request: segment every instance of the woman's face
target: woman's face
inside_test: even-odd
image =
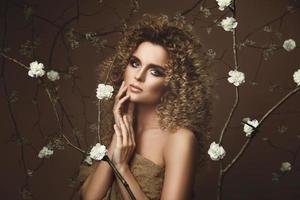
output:
[[[151,104],[158,104],[162,95],[165,91],[164,83],[166,74],[165,70],[166,68],[165,64],[167,63],[168,59],[168,55],[166,50],[162,46],[146,41],[140,44],[136,50],[131,56],[128,64],[125,70],[124,75],[124,80],[128,88],[127,92],[130,96],[130,101],[138,103]],[[135,89],[131,86],[132,84],[141,88],[141,90]]]

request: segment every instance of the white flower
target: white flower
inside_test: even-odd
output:
[[[251,126],[247,125],[250,124],[251,125],[254,127],[257,127],[259,123],[258,122],[256,119],[250,120],[250,118],[245,118],[246,122],[249,123],[247,124],[244,124],[243,130],[246,134],[247,137],[250,137],[252,132],[254,131],[254,130]]]
[[[102,99],[107,99],[111,98],[112,94],[112,93],[114,90],[114,89],[111,85],[99,84],[98,85],[96,93],[97,98],[101,100]]]
[[[213,141],[210,145],[210,147],[208,151],[208,155],[209,154],[211,159],[215,161],[218,160],[222,159],[225,155],[226,153],[223,147],[218,144],[217,144],[214,142]]]
[[[48,72],[47,71],[47,76],[49,80],[54,81],[61,79],[60,78],[59,73],[53,70],[52,70]]]
[[[287,39],[289,40],[285,40],[283,44],[283,48],[288,51],[289,51],[293,50],[296,46],[296,42],[292,39]]]
[[[300,86],[300,69],[298,69],[298,70],[294,72],[293,77],[295,83],[299,86]]]
[[[221,21],[221,25],[225,31],[233,31],[234,28],[236,28],[238,23],[235,19],[236,18],[231,17],[227,17]]]
[[[216,0],[218,5],[219,5],[219,10],[223,11],[225,7],[229,6],[231,4],[232,0]]]
[[[32,77],[42,77],[45,73],[44,69],[44,65],[41,63],[39,63],[36,61],[32,62],[30,64],[30,70],[28,71],[28,75]]]
[[[102,160],[102,158],[106,155],[107,151],[106,147],[105,146],[100,144],[101,143],[98,143],[91,149],[90,154],[90,158],[94,159],[95,160]]]
[[[281,164],[280,171],[285,172],[292,170],[291,169],[291,164],[288,162],[282,162]]]
[[[49,158],[51,154],[52,155],[53,154],[53,150],[49,149],[48,147],[44,146],[40,151],[38,155],[39,158],[45,158],[43,157]]]
[[[85,162],[90,165],[92,165],[92,160],[90,156],[87,156],[84,161]]]
[[[229,74],[230,77],[228,77],[228,81],[231,83],[232,83],[236,86],[238,86],[245,82],[245,76],[243,72],[240,72],[236,70],[230,70],[228,74]]]

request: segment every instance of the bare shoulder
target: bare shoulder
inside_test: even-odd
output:
[[[197,142],[196,137],[193,132],[187,129],[180,128],[174,133],[170,133],[167,140],[164,150],[165,167],[166,166],[164,182],[161,199],[170,199],[175,200],[190,199],[192,192],[195,174],[196,160]]]
[[[164,153],[165,161],[167,161],[169,156],[170,157],[174,157],[173,156],[177,157],[178,153],[189,157],[193,157],[195,154],[197,150],[197,140],[195,135],[194,132],[188,129],[184,128],[179,128],[176,132],[172,133],[170,133],[164,149]]]

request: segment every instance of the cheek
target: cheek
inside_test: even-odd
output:
[[[163,82],[159,82],[157,83],[153,83],[147,87],[149,89],[147,89],[149,93],[155,96],[161,96],[163,94],[164,88]]]
[[[150,86],[150,89],[153,91],[159,92],[159,91],[163,90],[163,84],[159,83],[160,84],[154,84]]]
[[[124,73],[124,77],[123,77],[126,82],[132,78],[134,76],[132,72],[130,72],[129,68],[128,70],[128,65],[125,69]]]

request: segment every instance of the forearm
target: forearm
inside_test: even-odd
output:
[[[97,167],[94,172],[89,175],[82,186],[80,192],[81,198],[84,200],[90,200],[103,199],[106,194],[108,190],[111,186],[114,179],[113,172],[112,168],[109,165],[106,161],[99,161],[99,163]],[[108,155],[108,156],[111,160],[112,155],[113,154],[109,150]]]
[[[141,200],[148,200],[148,198],[142,190],[139,185],[132,173],[128,165],[124,166],[126,167],[118,167],[118,170],[123,177],[125,179],[129,186],[136,199]],[[131,199],[130,196],[125,187],[119,179],[117,177],[117,182],[119,187],[121,191],[121,194],[124,200],[129,200]]]

